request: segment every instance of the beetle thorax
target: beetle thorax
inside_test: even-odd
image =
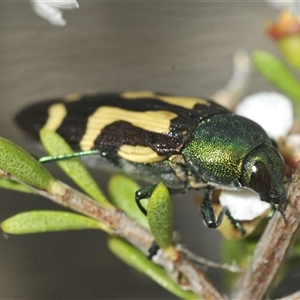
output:
[[[254,149],[262,143],[269,142],[268,136],[260,126],[248,119],[228,113],[216,115],[202,121],[195,130],[193,137],[185,146],[182,152],[186,160],[186,164],[190,171],[207,183],[215,186],[219,186],[225,188],[241,188],[240,178],[245,157]]]

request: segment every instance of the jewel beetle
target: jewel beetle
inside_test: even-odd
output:
[[[155,184],[163,181],[172,193],[183,193],[190,189],[205,189],[205,196],[200,208],[207,227],[214,228],[219,226],[225,212],[230,218],[230,213],[225,207],[216,219],[211,202],[211,193],[214,188],[235,190],[247,188],[259,194],[261,200],[267,202],[284,217],[283,204],[285,200],[284,179],[284,162],[278,151],[273,146],[266,132],[256,123],[246,118],[234,114],[225,108],[212,101],[207,99],[169,95],[145,91],[141,92],[128,91],[121,93],[107,93],[86,95],[74,94],[63,98],[44,101],[26,107],[17,114],[16,121],[20,128],[35,138],[38,138],[40,128],[46,128],[58,132],[72,147],[80,155],[97,154],[97,164],[121,171],[133,177]],[[136,197],[137,203],[151,193],[153,186],[137,191]],[[234,225],[243,233],[243,229],[238,221],[231,218]],[[58,159],[64,158],[63,153]]]

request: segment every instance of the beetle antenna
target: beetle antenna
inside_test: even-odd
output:
[[[283,211],[282,206],[283,205],[280,205],[278,211],[279,211],[281,215],[284,220],[284,222],[286,222],[286,218]]]
[[[76,152],[68,154],[64,154],[51,156],[46,156],[39,158],[39,162],[41,163],[52,162],[56,161],[69,159],[72,158],[85,156],[90,155],[99,155],[101,152],[98,150],[90,150],[88,151],[84,151]]]

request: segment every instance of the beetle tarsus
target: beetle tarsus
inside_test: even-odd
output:
[[[216,218],[214,210],[212,206],[211,200],[212,192],[213,188],[209,186],[205,190],[205,194],[204,199],[201,205],[201,211],[204,219],[206,223],[209,228],[215,228],[219,227],[222,222],[225,213],[231,222],[234,226],[236,228],[240,231],[242,235],[243,235],[247,234],[241,223],[237,220],[233,218],[229,210],[226,206],[223,207],[220,213],[217,218]]]
[[[148,255],[147,258],[151,260],[152,260],[152,259],[157,253],[160,248],[155,241],[154,241],[148,251]]]
[[[233,218],[230,212],[227,207],[225,207],[226,209],[225,213],[233,225],[234,227],[240,231],[243,236],[244,234],[245,236],[246,232],[242,225],[240,221],[235,219],[236,218]]]

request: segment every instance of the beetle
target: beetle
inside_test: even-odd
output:
[[[241,233],[245,233],[239,221],[233,219],[225,206],[217,218],[211,203],[211,193],[214,188],[232,190],[249,189],[259,194],[261,200],[267,202],[284,217],[283,206],[285,200],[284,179],[284,161],[264,130],[256,123],[246,118],[236,115],[211,100],[201,98],[170,95],[148,91],[138,92],[127,91],[122,93],[104,93],[87,95],[73,94],[60,99],[49,100],[28,106],[19,112],[15,119],[19,126],[34,138],[38,138],[40,129],[45,128],[55,131],[63,137],[80,156],[97,153],[99,161],[110,167],[153,184],[164,182],[172,193],[183,193],[190,189],[204,189],[205,195],[200,209],[207,227],[214,228],[219,227],[225,212]],[[140,200],[147,197],[154,190],[152,185],[136,192],[136,200],[141,209],[146,213],[140,204]],[[67,158],[62,154],[55,159]]]

